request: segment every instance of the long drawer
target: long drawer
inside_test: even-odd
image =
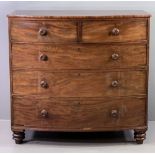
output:
[[[12,107],[13,109],[13,119],[14,117],[13,124],[16,125],[23,125],[26,127],[44,128],[43,129],[49,128],[53,130],[69,130],[73,129],[77,130],[100,130],[108,128],[115,129],[127,128],[146,125],[146,111],[145,98],[128,98],[118,99],[112,100],[114,99],[91,100],[85,101],[87,100],[72,100],[42,99],[36,98],[38,99],[30,98],[14,98]]]
[[[56,72],[30,71],[14,71],[13,74],[13,92],[14,94],[25,95],[37,94],[42,95],[46,95],[56,97],[108,97],[119,96],[142,95],[146,94],[146,88],[145,90],[146,82],[146,71],[124,71],[90,72],[81,71],[71,72]]]
[[[130,20],[124,20],[118,21],[114,20],[116,21],[87,21],[83,22],[82,33],[82,41],[85,42],[92,42],[90,43],[99,42],[127,42],[134,41],[147,40],[147,21],[145,20],[139,20],[134,21]]]
[[[136,67],[145,66],[147,62],[146,57],[147,53],[146,52],[146,45],[102,45],[98,44],[94,45],[94,44],[85,45],[71,44],[73,45],[51,44],[53,45],[47,44],[42,45],[28,44],[14,44],[12,46],[12,64],[13,68],[28,68],[52,70],[62,69],[98,69],[117,68],[121,68]],[[138,57],[138,59],[134,58]]]

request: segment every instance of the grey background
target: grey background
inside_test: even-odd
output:
[[[130,2],[118,2],[114,1],[114,2],[111,1],[107,2],[103,1],[97,2],[88,2],[90,1],[84,2],[76,1],[72,2],[66,1],[58,2],[54,1],[50,2],[10,2],[6,1],[4,2],[0,2],[0,119],[10,119],[10,93],[9,72],[9,59],[8,32],[8,26],[7,19],[6,15],[11,12],[15,10],[61,10],[61,9],[65,10],[69,9],[74,10],[74,9],[79,10],[98,10],[124,10],[143,10],[147,11],[152,14],[151,22],[150,39],[150,64],[149,85],[149,110],[148,108],[149,114],[149,120],[155,121],[155,106],[154,102],[155,96],[155,71],[154,73],[155,65],[155,52],[154,54],[155,48],[155,2],[148,2],[150,1],[144,2],[134,2],[136,1]]]

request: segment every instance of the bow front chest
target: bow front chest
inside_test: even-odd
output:
[[[17,11],[8,16],[9,20],[10,56],[11,94],[11,126],[13,133],[13,137],[16,143],[23,143],[25,129],[45,131],[72,131],[85,132],[134,130],[134,136],[137,143],[142,143],[145,138],[145,133],[147,129],[147,100],[148,78],[148,64],[149,42],[149,23],[150,15],[142,11]]]

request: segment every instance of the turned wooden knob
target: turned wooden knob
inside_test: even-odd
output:
[[[112,59],[114,60],[118,60],[119,58],[119,54],[115,53],[114,52],[111,56]]]
[[[41,116],[44,118],[47,118],[48,117],[48,113],[44,108],[41,112]]]
[[[45,28],[40,28],[39,32],[40,36],[46,36],[47,34],[47,29]]]
[[[114,109],[111,111],[111,115],[113,118],[117,118],[118,116],[118,110]]]
[[[116,79],[114,82],[113,80],[111,84],[112,86],[113,87],[118,87],[119,85],[119,83]]]
[[[119,35],[120,30],[117,28],[113,28],[111,32],[111,34],[115,36]]]
[[[43,61],[47,61],[48,60],[48,56],[45,54],[41,54],[40,56],[40,60]]]
[[[44,80],[43,79],[40,83],[40,85],[41,87],[46,89],[47,87],[48,89],[48,83]]]

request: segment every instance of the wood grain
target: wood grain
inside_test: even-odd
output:
[[[129,127],[141,126],[145,125],[145,102],[144,98],[140,98],[118,99],[117,100],[109,99],[110,100],[103,99],[103,101],[92,101],[90,100],[86,101],[82,101],[75,100],[71,101],[63,100],[53,100],[51,99],[37,100],[22,98],[23,99],[14,98],[13,107],[14,125],[23,125],[26,127],[50,128],[59,130],[60,129],[71,130],[69,129],[88,130],[100,129],[104,130],[109,127],[112,128],[114,127],[118,128]],[[48,114],[47,118],[42,117],[40,112],[44,109],[47,110]],[[111,111],[115,109],[118,111],[118,117],[111,117]]]
[[[12,41],[21,42],[76,42],[77,40],[77,33],[76,28],[77,30],[77,26],[76,22],[68,21],[69,22],[65,21],[61,22],[61,21],[24,21],[12,20],[10,24],[11,24],[11,39]],[[47,34],[45,36],[41,36],[39,33],[40,28],[41,29],[45,29],[47,30]]]
[[[99,22],[93,21],[89,21],[83,22],[82,33],[82,41],[85,42],[97,43],[98,42],[112,42],[129,41],[146,40],[147,38],[146,33],[147,35],[147,31],[146,27],[147,23],[145,20],[137,21],[119,20],[121,21],[97,21]],[[119,29],[119,35],[116,36],[111,34],[111,32],[115,27]]]
[[[95,69],[118,68],[122,68],[135,67],[146,66],[146,54],[147,56],[146,49],[146,45],[101,45],[95,44],[97,45],[88,44],[90,45],[85,45],[81,44],[81,45],[76,44],[68,45],[55,44],[51,45],[49,44],[43,45],[25,44],[23,47],[23,44],[13,44],[12,47],[12,56],[13,68],[16,69],[22,68],[33,69],[57,70],[72,69]],[[48,57],[46,61],[44,61],[40,60],[41,55],[45,54]],[[118,54],[119,56],[117,60],[113,60],[112,57],[113,54]],[[139,57],[136,60],[135,57]]]
[[[23,95],[28,95],[32,94],[47,95],[55,97],[97,97],[118,96],[141,95],[147,94],[146,93],[145,86],[146,76],[146,72],[144,71],[133,71],[117,72],[89,73],[88,72],[84,73],[79,72],[71,73],[73,72],[67,73],[69,72],[63,73],[59,72],[59,73],[46,72],[32,71],[34,72],[16,71],[13,74],[13,92],[14,94]],[[42,88],[40,85],[41,81],[43,81],[47,82],[48,86],[48,88]],[[114,81],[118,81],[119,85],[118,87],[112,87],[112,82]]]

